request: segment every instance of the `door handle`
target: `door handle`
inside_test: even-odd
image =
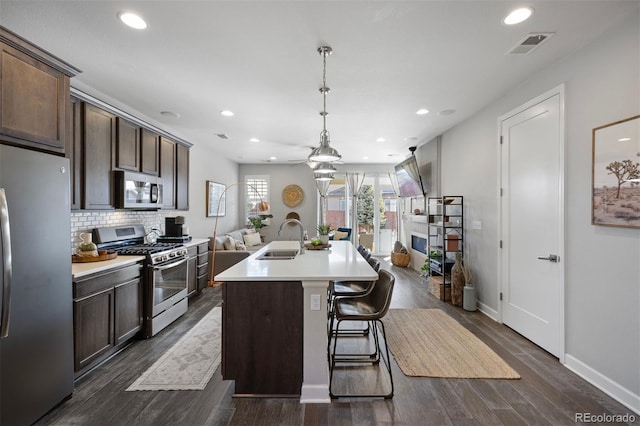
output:
[[[4,338],[8,337],[10,315],[10,299],[12,275],[11,241],[10,234],[9,217],[7,201],[4,188],[0,188],[0,243],[2,246],[2,254],[3,256],[1,260],[3,265],[2,270],[3,271],[1,291],[2,291],[2,297],[0,317],[0,338]]]
[[[559,262],[560,257],[559,256],[554,254],[551,254],[547,257],[538,257],[539,260],[548,260],[548,261],[556,263]]]

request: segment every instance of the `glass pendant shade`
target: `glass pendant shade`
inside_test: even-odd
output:
[[[315,173],[322,174],[330,174],[336,172],[336,169],[331,163],[325,162],[319,164],[313,169]]]
[[[330,181],[334,179],[334,177],[333,173],[329,174],[324,174],[314,173],[314,179],[318,181]]]

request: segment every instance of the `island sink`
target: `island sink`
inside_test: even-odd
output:
[[[276,249],[278,250],[271,250],[267,251],[258,258],[258,260],[287,260],[294,259],[298,253],[298,250]]]

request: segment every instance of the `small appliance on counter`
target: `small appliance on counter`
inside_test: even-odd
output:
[[[187,227],[185,225],[185,216],[177,216],[175,217],[165,217],[165,235],[158,237],[157,242],[173,242],[182,243],[191,241],[192,237],[188,235]]]

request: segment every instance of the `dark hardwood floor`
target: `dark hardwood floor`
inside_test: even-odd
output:
[[[125,392],[126,388],[203,316],[213,307],[221,303],[221,288],[208,288],[191,301],[187,314],[151,339],[137,341],[112,359],[79,380],[73,397],[53,410],[39,421],[39,425],[353,425],[517,425],[525,424],[546,425],[575,425],[575,413],[608,414],[624,414],[632,412],[562,366],[558,360],[508,328],[495,322],[478,312],[468,312],[441,302],[428,293],[417,273],[413,270],[391,266],[388,261],[381,259],[382,266],[397,277],[391,308],[435,308],[444,310],[481,339],[514,368],[521,376],[521,380],[476,380],[405,377],[392,359],[395,394],[392,400],[364,399],[335,400],[330,404],[300,404],[297,399],[270,399],[232,398],[233,382],[222,381],[219,368],[204,391],[147,391]],[[374,379],[363,379],[356,373],[345,376],[351,387],[378,381]],[[640,424],[636,414],[634,424]]]

